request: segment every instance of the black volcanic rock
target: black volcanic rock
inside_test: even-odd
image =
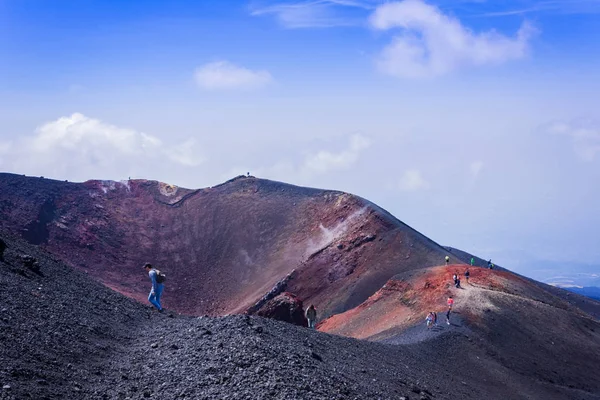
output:
[[[3,261],[4,259],[4,253],[6,248],[6,244],[0,237],[0,261]]]
[[[255,314],[259,316],[269,318],[294,324],[300,326],[307,326],[307,322],[304,313],[303,302],[296,296],[287,292],[283,292],[269,301],[260,308]]]

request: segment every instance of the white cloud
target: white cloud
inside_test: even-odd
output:
[[[514,37],[508,37],[493,30],[477,33],[462,25],[460,21],[452,16],[443,14],[439,8],[419,0],[406,0],[399,2],[387,3],[377,8],[370,20],[372,27],[380,30],[401,29],[401,31],[383,51],[378,60],[378,65],[382,72],[398,77],[419,78],[444,75],[464,67],[500,64],[511,60],[520,59],[527,55],[530,39],[536,31],[525,21]]]
[[[268,71],[262,70],[255,71],[235,65],[227,61],[216,61],[204,65],[196,69],[195,74],[195,80],[200,87],[207,89],[227,89],[256,88],[269,84],[273,79],[271,75]]]
[[[44,124],[36,129],[35,134],[1,146],[0,169],[33,175],[41,175],[63,179],[78,180],[85,180],[97,177],[111,179],[118,179],[132,175],[146,175],[172,166],[191,167],[199,165],[203,160],[199,155],[192,140],[173,146],[164,143],[158,138],[132,129],[118,127],[78,113]]]
[[[416,191],[429,188],[431,184],[424,179],[420,171],[416,169],[412,169],[405,171],[399,182],[399,186],[400,190],[405,191]]]
[[[589,162],[593,161],[600,152],[600,124],[591,120],[584,119],[570,122],[557,122],[546,125],[545,130],[550,134],[568,137],[572,142],[574,150],[581,159]]]
[[[351,136],[348,147],[344,150],[338,153],[323,150],[307,157],[302,168],[308,171],[313,171],[319,173],[326,173],[333,170],[337,170],[346,169],[353,165],[358,159],[361,151],[369,147],[370,143],[369,139],[359,134]]]
[[[359,9],[366,10],[374,8],[375,0],[311,0],[307,1],[285,2],[259,8],[256,8],[250,12],[252,16],[273,15],[282,26],[292,29],[299,28],[324,28],[340,26],[351,26],[363,24],[363,20],[355,16],[343,12],[343,10]]]
[[[477,178],[479,176],[484,165],[482,161],[478,160],[479,161],[475,161],[470,164],[470,172],[473,178]]]
[[[370,147],[371,143],[369,138],[360,134],[354,134],[349,137],[348,144],[346,148],[338,152],[327,150],[320,150],[315,152],[311,152],[303,158],[295,162],[291,159],[295,158],[291,153],[288,159],[280,160],[270,165],[252,168],[246,167],[236,167],[229,170],[226,174],[222,175],[221,179],[228,179],[232,176],[246,173],[246,171],[250,171],[252,175],[261,177],[299,184],[314,184],[315,180],[318,176],[324,176],[339,171],[343,171],[351,169],[359,160],[363,151]]]

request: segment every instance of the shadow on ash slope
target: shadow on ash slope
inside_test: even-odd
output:
[[[214,318],[195,318],[166,313],[160,314],[93,281],[85,274],[71,269],[36,248],[18,240],[9,240],[5,260],[0,266],[0,399],[176,399],[416,399],[545,398],[600,399],[591,393],[523,379],[491,361],[463,332],[452,332],[427,342],[404,346],[380,344],[325,334],[288,324],[256,317],[238,316]],[[41,269],[38,273],[22,265],[21,256],[26,254],[36,258]]]

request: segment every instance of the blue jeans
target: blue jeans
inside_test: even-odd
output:
[[[314,319],[307,319],[308,321],[308,327],[313,329],[315,328],[315,324],[316,320]]]
[[[152,289],[148,297],[148,301],[154,305],[158,310],[162,310],[162,307],[160,301],[161,296],[164,288],[164,284],[157,284],[156,286],[156,290],[152,291]]]

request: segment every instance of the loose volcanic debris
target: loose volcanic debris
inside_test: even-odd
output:
[[[496,350],[472,333],[456,330],[427,341],[406,345],[387,345],[331,335],[286,323],[247,315],[214,318],[181,316],[169,311],[158,313],[95,282],[86,275],[54,260],[41,250],[19,240],[9,239],[5,262],[0,263],[0,399],[211,399],[354,399],[358,400],[383,399],[503,399],[507,398],[600,400],[594,382],[573,387],[556,384],[543,377],[535,380],[496,362],[492,353]],[[16,273],[11,266],[20,262],[20,255],[29,255],[38,261],[41,273]]]
[[[392,367],[398,355],[386,355],[390,349],[383,345],[328,335],[289,324],[251,316],[236,316],[216,318],[179,316],[171,312],[158,313],[95,282],[86,275],[50,258],[42,251],[19,240],[11,240],[5,263],[0,263],[0,357],[0,399],[137,399],[146,398],[169,399],[181,398],[198,399],[374,399],[410,396],[412,386],[419,379]],[[35,259],[43,273],[22,275],[14,272],[10,265],[22,259],[23,254]]]

